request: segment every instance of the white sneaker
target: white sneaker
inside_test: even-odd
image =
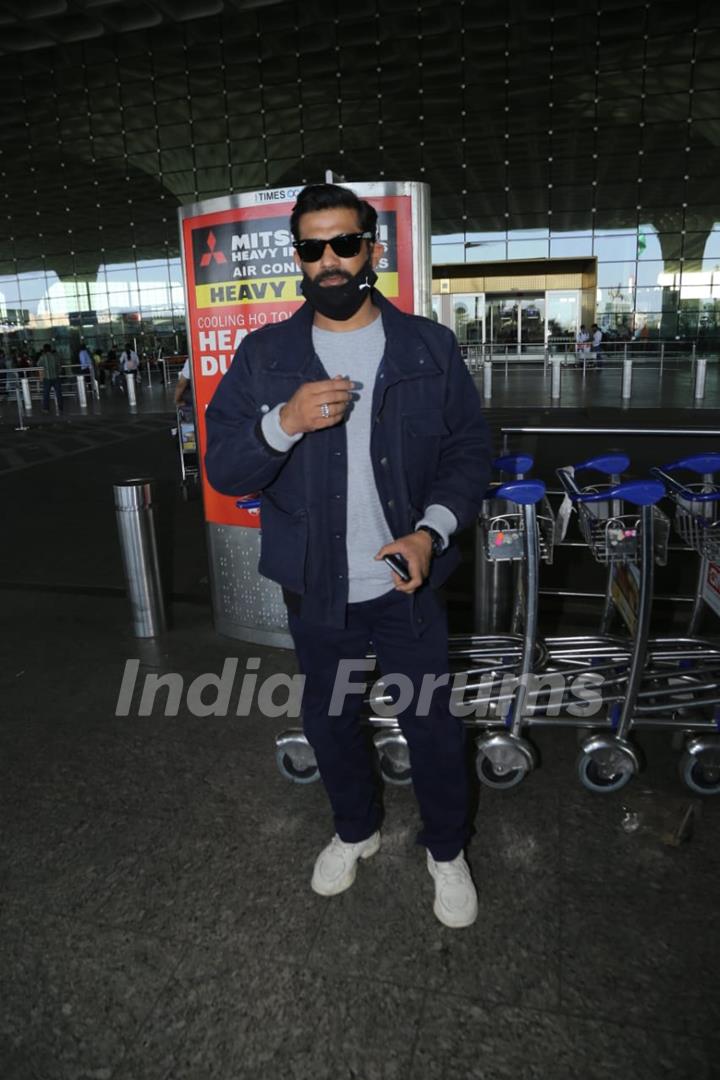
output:
[[[450,928],[461,928],[469,926],[476,920],[478,913],[477,893],[471,877],[468,865],[462,852],[452,861],[435,861],[428,850],[427,855],[427,868],[435,883],[435,893],[434,912],[439,921]]]
[[[380,832],[378,830],[368,838],[358,843],[344,843],[336,834],[316,859],[310,887],[321,896],[337,895],[350,887],[355,880],[358,859],[368,859],[380,849]]]

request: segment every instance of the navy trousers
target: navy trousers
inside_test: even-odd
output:
[[[63,399],[61,382],[60,378],[54,378],[52,379],[44,378],[42,385],[42,408],[49,411],[50,395],[51,388],[54,391],[60,413],[63,413]]]
[[[412,634],[409,596],[393,590],[377,599],[347,606],[347,627],[343,630],[311,624],[289,611],[288,618],[301,672],[306,676],[303,703],[304,732],[317,758],[319,770],[330,800],[337,834],[346,842],[356,843],[370,836],[379,827],[381,808],[372,754],[359,720],[363,693],[346,694],[339,715],[328,715],[340,660],[362,661],[370,647],[374,648],[383,676],[398,674],[408,677],[414,689],[412,702],[396,717],[408,743],[414,788],[423,825],[418,838],[438,861],[451,860],[462,851],[468,836],[468,783],[464,748],[465,732],[462,720],[449,714],[449,685],[436,688],[427,715],[416,716],[415,704],[425,675],[440,676],[448,672],[448,638],[445,614],[440,609],[419,639]],[[359,666],[349,681],[361,683],[369,676]]]

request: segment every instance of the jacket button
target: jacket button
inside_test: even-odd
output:
[[[342,456],[342,452],[339,450],[334,450],[333,452],[333,456],[338,457]]]
[[[393,508],[395,504],[393,499],[389,499],[386,504],[388,508],[392,509]]]
[[[381,466],[386,467],[388,466],[388,461],[387,457],[380,458],[380,462]]]
[[[342,496],[338,493],[335,493],[333,497],[334,499],[339,500],[341,497]]]
[[[335,539],[337,540],[341,540],[342,538],[342,534],[338,533],[335,534]]]

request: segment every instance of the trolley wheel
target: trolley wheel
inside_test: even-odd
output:
[[[412,774],[409,762],[405,762],[395,759],[388,753],[381,752],[379,756],[380,771],[383,778],[387,783],[397,786],[409,786],[412,782]]]
[[[620,760],[614,762],[610,771],[602,767],[592,753],[584,752],[578,757],[577,768],[578,774],[581,784],[587,789],[596,793],[610,793],[621,789],[634,777],[634,770],[630,761],[625,762]]]
[[[529,769],[525,767],[521,767],[501,772],[497,771],[491,760],[482,752],[476,756],[476,769],[478,777],[483,784],[497,790],[505,790],[517,786],[527,776]]]
[[[679,763],[679,771],[682,779],[686,786],[696,793],[705,796],[720,794],[720,753],[716,748],[699,754],[683,753]]]
[[[309,754],[291,750],[286,747],[279,747],[276,751],[276,761],[281,774],[287,779],[298,784],[309,784],[318,780],[320,775],[317,763],[309,759]]]

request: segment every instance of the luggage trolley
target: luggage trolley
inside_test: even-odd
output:
[[[698,555],[698,570],[694,600],[687,630],[688,637],[665,642],[665,653],[661,656],[658,642],[656,653],[670,668],[665,694],[652,705],[672,712],[673,721],[688,737],[679,764],[680,774],[686,785],[699,795],[720,794],[720,645],[697,636],[706,606],[720,615],[720,462],[720,452],[689,456],[650,471],[664,483],[675,505],[674,526],[688,548]],[[688,471],[695,479],[681,482],[677,475]],[[696,734],[703,729],[710,734]]]
[[[183,497],[186,501],[196,489],[199,482],[199,467],[195,425],[193,409],[191,405],[181,405],[176,408],[176,428],[174,432],[177,437],[181,471],[181,489]]]
[[[512,624],[523,626],[522,634],[451,636],[449,643],[450,673],[464,677],[459,696],[454,690],[452,700],[466,712],[478,706],[492,718],[489,723],[468,717],[466,724],[486,729],[477,739],[476,767],[479,779],[488,786],[505,789],[517,785],[537,765],[537,753],[522,732],[527,719],[526,704],[529,676],[546,666],[548,653],[537,634],[539,563],[553,561],[555,521],[541,481],[523,479],[493,485],[484,499],[478,525],[481,534],[478,549],[488,561],[511,562],[519,568]],[[411,783],[411,768],[406,740],[395,722],[384,721],[386,728],[374,737],[383,777],[392,784]],[[377,684],[379,692],[367,700],[370,724],[383,724],[374,711],[378,703],[389,704],[391,700],[383,695],[381,678]],[[494,463],[511,472],[513,458],[504,458]],[[526,469],[532,467],[532,459],[523,455]]]
[[[613,585],[621,572],[637,591],[636,605],[627,605],[624,615],[628,622],[634,622],[632,641],[609,660],[612,671],[604,673],[603,699],[608,708],[606,730],[597,731],[583,739],[577,765],[579,780],[590,791],[605,793],[623,788],[641,768],[641,755],[629,736],[638,719],[638,705],[648,653],[655,563],[665,565],[670,522],[655,505],[665,496],[664,485],[655,479],[593,485],[581,490],[575,477],[578,472],[598,468],[596,459],[578,466],[558,469],[556,474],[577,511],[582,534],[596,561],[608,567],[608,586],[604,623],[609,620],[609,602],[618,603],[619,591],[613,592]],[[596,646],[603,641],[580,639],[574,650],[570,640],[561,645],[550,642],[551,659],[582,660],[585,649],[591,670],[598,671]],[[600,471],[606,478],[609,472],[606,461]],[[615,649],[615,643],[609,639],[610,650]],[[613,469],[611,479],[618,479]]]
[[[541,481],[524,479],[493,485],[484,501],[480,521],[483,551],[489,560],[523,562],[524,634],[452,636],[449,643],[450,674],[463,672],[463,705],[468,708],[480,703],[500,719],[493,724],[493,731],[478,741],[477,769],[482,782],[498,787],[515,786],[537,763],[534,750],[521,733],[527,674],[546,665],[547,652],[537,636],[538,573],[540,560],[551,562],[554,543],[554,518]],[[392,704],[379,677],[375,684],[376,692],[364,701],[364,720],[378,730],[373,739],[384,779],[391,784],[409,784],[412,778],[407,744],[395,718],[378,715],[378,706]],[[308,783],[319,778],[313,753],[301,729],[289,729],[276,736],[276,761],[282,774],[295,782]],[[500,680],[500,692],[487,699],[488,679],[492,688]],[[497,731],[497,723],[504,723],[504,729]]]
[[[489,728],[476,739],[476,770],[482,784],[502,790],[516,786],[537,764],[537,752],[524,734],[527,715],[528,679],[534,673],[545,668],[547,663],[547,651],[538,652],[538,607],[540,562],[552,563],[555,535],[555,522],[542,481],[522,479],[500,485],[492,491],[484,506],[480,524],[483,555],[490,561],[511,561],[519,565],[513,620],[514,627],[522,623],[522,651],[519,665],[514,673],[514,685],[494,697],[493,704],[497,718],[502,719],[504,730]]]

